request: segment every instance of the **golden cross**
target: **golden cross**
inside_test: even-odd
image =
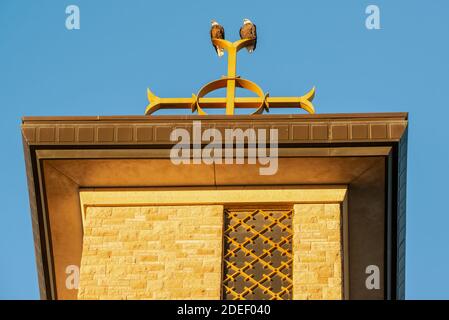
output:
[[[199,115],[207,115],[203,109],[214,108],[226,108],[226,115],[233,115],[235,108],[256,108],[255,114],[261,114],[264,110],[269,111],[269,108],[301,108],[312,114],[315,112],[312,102],[315,94],[315,88],[312,88],[309,92],[302,96],[298,97],[271,97],[267,94],[255,83],[249,80],[241,78],[236,75],[236,63],[238,51],[254,43],[254,39],[244,39],[233,42],[222,39],[213,39],[213,44],[227,51],[228,55],[228,69],[227,76],[209,83],[202,87],[196,95],[194,94],[189,98],[160,98],[155,95],[148,88],[147,93],[149,103],[144,114],[149,115],[160,109],[191,109],[193,112],[197,111]],[[257,97],[235,97],[235,91],[236,87],[247,89],[257,94]],[[217,98],[205,97],[208,93],[221,88],[226,88],[226,98]]]

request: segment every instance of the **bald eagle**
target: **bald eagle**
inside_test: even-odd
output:
[[[255,40],[253,45],[247,46],[247,50],[251,53],[256,49],[257,37],[256,29],[256,25],[252,23],[249,19],[243,19],[243,25],[240,29],[240,35],[241,39],[253,39]]]
[[[225,34],[224,29],[219,23],[214,20],[212,20],[211,23],[210,35],[211,39],[223,39],[225,38]],[[212,43],[212,44],[216,51],[218,56],[221,57],[224,55],[224,49],[221,48]]]

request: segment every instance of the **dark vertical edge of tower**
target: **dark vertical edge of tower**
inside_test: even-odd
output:
[[[401,300],[405,299],[405,273],[406,239],[406,200],[407,178],[407,154],[408,132],[408,125],[399,142],[398,149],[398,154],[397,197],[397,238],[396,257],[397,255],[396,274],[396,298]]]
[[[29,203],[31,214],[31,220],[34,243],[35,256],[40,298],[44,300],[48,299],[47,291],[48,287],[48,278],[45,273],[44,264],[45,254],[43,254],[45,250],[45,245],[43,245],[43,236],[42,221],[40,221],[38,209],[40,204],[38,202],[39,197],[36,193],[35,169],[33,164],[35,163],[34,154],[22,129],[22,139],[24,152],[24,156],[28,185]]]

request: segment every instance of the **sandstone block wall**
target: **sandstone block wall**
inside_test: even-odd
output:
[[[87,207],[84,223],[83,253],[81,263],[78,299],[219,299],[221,290],[222,237],[223,229],[223,207],[218,205],[208,206],[110,207]]]
[[[293,284],[294,288],[293,293],[294,299],[302,300],[309,299],[343,299],[342,258],[341,221],[341,215],[340,204],[298,204],[294,206],[293,225],[294,236],[293,237],[293,250],[294,254],[293,269]]]
[[[111,207],[89,206],[85,209],[83,248],[80,270],[80,277],[78,299],[221,299],[223,249],[224,205],[167,205],[165,206],[115,206]],[[294,204],[293,223],[293,299],[343,299],[343,289],[342,214],[340,204]]]

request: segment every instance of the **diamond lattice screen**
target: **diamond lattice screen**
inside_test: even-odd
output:
[[[245,299],[249,300],[258,299],[292,299],[292,265],[293,261],[292,250],[292,209],[225,209],[226,226],[224,240],[225,249],[224,254],[223,298],[236,300]]]

